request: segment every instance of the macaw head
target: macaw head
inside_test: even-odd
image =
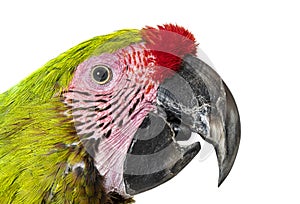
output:
[[[188,144],[184,143],[191,138],[192,133],[196,133],[214,146],[218,158],[219,168],[219,185],[225,179],[233,165],[238,149],[240,137],[240,128],[238,111],[233,98],[228,88],[216,72],[196,56],[197,46],[194,36],[188,31],[182,27],[170,24],[156,27],[146,27],[140,31],[134,30],[123,30],[114,35],[108,37],[104,43],[95,47],[92,55],[77,66],[70,84],[64,94],[65,102],[71,109],[71,113],[74,118],[75,127],[81,142],[94,161],[95,166],[104,178],[104,186],[107,192],[115,192],[126,198],[150,189],[163,183],[175,176],[191,161],[200,150],[200,142]]]
[[[10,127],[21,127],[14,134],[4,130],[8,141],[19,140],[25,148],[11,146],[7,158],[14,158],[14,168],[19,180],[15,181],[16,188],[23,188],[21,199],[25,198],[28,190],[24,182],[32,172],[44,172],[35,180],[42,184],[34,184],[44,192],[44,199],[62,199],[59,193],[62,193],[61,186],[66,185],[65,189],[74,188],[70,196],[79,193],[77,186],[84,187],[85,191],[91,194],[101,188],[107,195],[113,194],[126,199],[164,183],[179,173],[200,151],[200,143],[192,140],[192,134],[198,135],[214,146],[218,160],[219,170],[219,186],[231,170],[238,150],[240,138],[240,124],[238,110],[232,95],[219,75],[197,56],[197,44],[193,35],[186,29],[177,25],[167,24],[156,28],[146,27],[141,30],[130,29],[118,31],[108,35],[93,38],[74,47],[49,62],[18,85],[1,96],[1,108],[5,107],[6,118],[18,116],[20,121],[15,124],[12,119]],[[34,148],[26,158],[22,160],[23,150]],[[25,105],[37,111],[22,110]],[[52,175],[53,184],[49,183],[49,174]],[[42,165],[34,165],[37,160]],[[30,199],[38,199],[33,194]],[[71,183],[71,179],[79,181]],[[68,120],[70,125],[65,125]],[[13,196],[15,191],[10,191]],[[15,151],[19,156],[15,157]],[[33,186],[29,182],[27,186]],[[12,189],[8,185],[6,189]]]

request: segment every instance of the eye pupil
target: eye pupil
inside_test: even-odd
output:
[[[110,81],[111,77],[111,71],[108,67],[104,66],[98,66],[94,68],[92,74],[92,78],[93,76],[94,81],[100,84],[104,84]]]
[[[104,81],[108,78],[108,74],[107,70],[101,69],[102,70],[98,70],[100,69],[96,70],[95,75],[96,73],[95,77],[94,75],[95,79],[99,79],[96,81]]]

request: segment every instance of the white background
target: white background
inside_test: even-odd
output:
[[[118,29],[127,28],[141,28],[146,25],[154,25],[166,23],[176,23],[189,29],[194,33],[202,49],[206,53],[230,88],[239,107],[242,124],[242,136],[240,148],[235,164],[230,174],[221,187],[217,189],[218,170],[216,157],[213,153],[204,162],[197,158],[174,179],[163,185],[136,197],[137,204],[166,203],[299,203],[299,160],[300,152],[298,148],[300,140],[299,125],[299,71],[300,38],[299,21],[300,17],[299,6],[296,0],[274,1],[241,1],[236,0],[218,1],[213,0],[207,1],[166,1],[162,0],[136,1],[56,1],[15,1],[0,1],[0,92],[5,91],[48,61],[69,48],[96,35],[106,34]]]

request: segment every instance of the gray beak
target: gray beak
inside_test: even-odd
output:
[[[205,128],[210,131],[202,131],[201,128],[194,127],[193,129],[202,136],[204,140],[208,142],[214,146],[218,160],[219,170],[219,176],[218,185],[220,186],[229,173],[234,163],[238,151],[240,140],[241,131],[240,126],[240,119],[236,103],[230,91],[227,86],[218,74],[209,66],[198,58],[191,56],[187,56],[184,60],[183,65],[184,69],[182,69],[183,72],[196,73],[194,77],[201,81],[202,86],[205,85],[206,92],[200,94],[204,95],[207,103],[209,101],[210,110],[208,115],[209,127]],[[196,93],[199,88],[195,83],[191,82],[190,84]]]
[[[191,138],[192,133],[197,133],[206,141],[214,146],[218,160],[219,170],[219,187],[229,173],[234,163],[238,150],[240,139],[240,122],[238,110],[233,97],[227,86],[220,77],[214,70],[201,60],[191,55],[187,55],[183,60],[180,70],[161,84],[158,90],[156,105],[157,109],[149,113],[136,133],[128,152],[124,165],[124,181],[127,193],[130,195],[134,195],[155,187],[169,180],[179,173],[196,155],[200,150],[200,142],[195,142],[189,143]]]

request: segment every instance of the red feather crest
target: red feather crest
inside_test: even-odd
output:
[[[149,27],[148,26],[142,30],[143,39],[145,40],[146,44],[146,48],[149,49],[156,59],[156,65],[164,67],[177,71],[180,67],[183,57],[187,54],[196,54],[197,43],[195,43],[195,39],[192,33],[180,26],[171,24],[166,24],[162,26],[157,26],[157,28]]]

